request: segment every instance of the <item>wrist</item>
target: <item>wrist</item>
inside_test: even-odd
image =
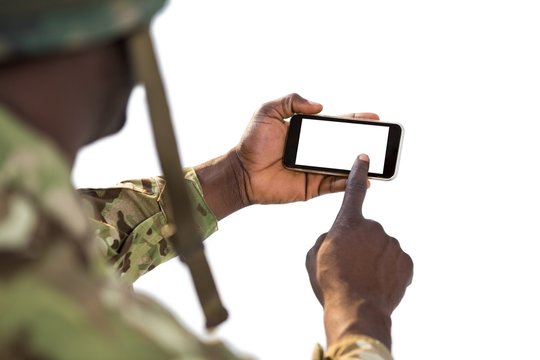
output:
[[[233,149],[226,154],[194,167],[196,173],[202,188],[205,200],[208,205],[215,215],[218,220],[220,220],[234,212],[250,204],[245,193],[243,170],[234,150]]]
[[[327,341],[327,346],[329,347],[345,337],[353,335],[364,335],[375,339],[383,343],[389,350],[391,347],[391,319],[389,315],[378,306],[372,302],[364,299],[346,300],[337,300],[329,301],[325,298],[324,311],[324,319]]]

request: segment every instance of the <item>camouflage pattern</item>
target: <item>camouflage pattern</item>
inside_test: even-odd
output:
[[[164,5],[167,0],[0,0],[0,62],[10,58],[24,56],[37,56],[55,52],[84,48],[124,37],[128,35],[137,28],[148,24],[153,17]]]
[[[166,226],[170,207],[164,200],[165,180],[160,177],[124,182],[112,188],[102,189],[89,189],[79,190],[96,229],[97,237],[101,239],[101,252],[112,262],[124,281],[131,284],[142,275],[175,256],[174,249],[168,240],[164,238],[162,229]],[[203,240],[217,230],[217,221],[213,213],[207,206],[204,200],[201,186],[193,169],[187,169],[184,173],[187,184],[195,218]]]
[[[51,144],[25,127],[0,105],[0,222],[0,359],[238,359],[220,343],[212,344],[203,343],[182,327],[173,316],[148,298],[136,294],[106,266],[105,258],[99,252],[92,224],[88,219],[84,207],[106,197],[93,196],[92,190],[84,191],[84,202],[71,185],[68,167],[59,151]],[[169,256],[156,256],[154,252],[161,239],[150,237],[153,243],[146,245],[136,236],[130,236],[128,225],[136,232],[152,229],[159,230],[159,222],[148,226],[132,225],[145,213],[149,219],[166,216],[166,204],[161,204],[159,195],[165,185],[161,179],[126,183],[110,193],[116,193],[111,202],[104,201],[92,214],[101,214],[95,221],[114,228],[101,241],[107,244],[122,243],[122,247],[115,250],[120,256],[116,261],[131,252],[129,260],[132,264],[143,264],[144,271],[126,271],[126,278],[134,278]],[[211,226],[202,223],[200,228],[208,234],[215,230],[215,219]],[[105,246],[100,247],[112,252],[116,246]],[[193,198],[201,198],[199,187]],[[106,218],[118,220],[106,223]],[[98,227],[98,235],[105,233]]]
[[[312,360],[330,360],[334,359],[347,360],[392,360],[393,358],[386,346],[379,341],[370,337],[362,335],[348,335],[329,348],[325,355],[321,346],[317,346],[312,356]]]

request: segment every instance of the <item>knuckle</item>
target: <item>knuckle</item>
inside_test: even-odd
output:
[[[275,111],[276,106],[276,102],[274,101],[268,101],[270,102],[266,102],[260,105],[258,110],[257,112],[261,114],[268,115]]]
[[[410,284],[412,280],[414,265],[414,263],[410,255],[402,249],[398,240],[392,237],[391,238],[392,243],[393,241],[394,246],[397,251],[398,268],[403,275],[408,275],[408,284]]]
[[[408,274],[408,278],[407,285],[410,285],[412,282],[414,271],[414,263],[412,259],[408,254],[404,253],[403,260],[405,269],[404,270],[405,273]]]
[[[284,99],[288,99],[292,102],[293,101],[302,99],[302,98],[298,93],[294,92],[285,96]]]
[[[315,250],[316,253],[319,249],[321,245],[326,238],[328,233],[324,233],[320,235],[316,241],[312,249],[316,249]]]
[[[407,269],[408,267],[411,271],[411,274],[414,268],[414,263],[410,255],[404,252],[403,253],[404,262],[406,263]]]
[[[363,181],[349,181],[348,188],[349,191],[356,192],[366,192],[367,190],[367,182]]]
[[[314,250],[313,246],[307,253],[306,255],[305,262],[305,266],[308,271],[312,268],[313,260],[314,254],[313,256]]]
[[[372,231],[381,232],[385,234],[386,234],[383,227],[379,222],[372,220],[367,219],[366,221],[368,225]]]
[[[292,105],[294,101],[294,97],[291,95],[289,95],[282,98],[281,99],[281,105],[280,109],[284,112],[288,109],[292,109]]]
[[[358,173],[357,173],[354,180],[352,181],[351,182],[351,186],[356,189],[365,192],[367,192],[368,188],[368,182],[367,173],[364,173],[367,175],[358,176]]]
[[[283,118],[288,117],[286,114],[292,111],[294,102],[304,100],[299,94],[295,93],[291,93],[278,99],[266,102],[259,106],[257,113],[261,115],[282,120]]]
[[[331,231],[338,234],[356,231],[360,224],[362,223],[363,219],[358,216],[357,212],[352,210],[349,208],[342,208],[335,220]]]
[[[262,104],[259,108],[258,113],[264,115],[274,118],[282,119],[288,111],[292,110],[292,105],[296,100],[302,98],[296,93],[292,93],[282,97],[275,100],[266,102]]]
[[[327,233],[322,233],[316,241],[314,245],[308,251],[306,255],[305,264],[307,269],[313,268],[316,261],[317,255],[319,250],[322,243],[325,239],[327,235]]]
[[[389,236],[389,237],[395,248],[404,253],[401,247],[400,243],[395,237]]]

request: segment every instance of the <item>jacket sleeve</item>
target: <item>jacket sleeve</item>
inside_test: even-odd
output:
[[[163,196],[166,184],[164,179],[160,177],[148,178],[148,179],[125,181],[114,187],[102,189],[83,189],[79,190],[98,237],[100,250],[118,271],[123,280],[130,284],[147,272],[176,255],[169,241],[162,234],[162,229],[170,215],[169,207]],[[193,169],[185,169],[184,174],[194,216],[203,240],[217,230],[217,220],[205,202],[200,183]]]
[[[368,336],[360,335],[350,335],[345,337],[328,349],[325,354],[323,348],[318,344],[313,353],[312,360],[392,360],[393,358],[387,347],[379,341]]]

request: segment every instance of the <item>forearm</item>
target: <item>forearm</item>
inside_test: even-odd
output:
[[[222,219],[234,212],[250,204],[244,190],[244,177],[242,167],[234,149],[226,154],[194,167],[196,173],[202,188],[204,195],[204,199],[218,220]]]

